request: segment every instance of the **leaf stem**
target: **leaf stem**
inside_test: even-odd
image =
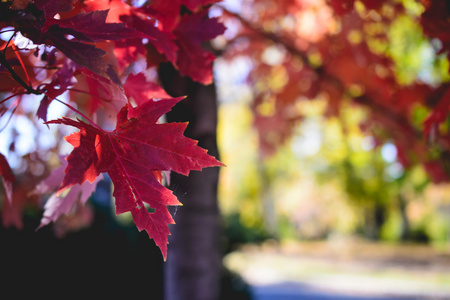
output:
[[[112,98],[108,99],[104,97],[97,95],[96,95],[93,93],[81,90],[74,88],[67,88],[67,90],[68,90],[81,93],[87,94],[98,98],[106,102],[112,102],[113,100]]]
[[[0,100],[0,104],[2,104],[12,98],[18,96],[23,95],[23,93],[17,93],[19,94],[14,94],[9,96],[4,99]]]
[[[53,99],[55,100],[62,104],[66,106],[71,110],[83,117],[88,123],[97,129],[103,132],[104,130],[98,126],[98,125],[91,120],[85,115],[77,109],[67,103],[64,102],[56,98]]]
[[[3,33],[15,31],[15,29],[7,29],[9,30],[0,31],[0,34],[4,34]]]
[[[15,101],[15,102],[11,104],[11,105],[8,109],[8,111],[10,107],[11,108],[14,104],[15,106],[8,119],[4,126],[0,129],[0,133],[1,132],[7,127],[11,120],[19,105],[21,100],[21,98],[20,98],[16,100]]]
[[[10,45],[13,47],[13,51],[15,55],[19,61],[24,72],[28,82],[28,86],[31,86],[31,82],[30,78],[26,69],[23,61],[18,52],[17,48],[14,43]]]

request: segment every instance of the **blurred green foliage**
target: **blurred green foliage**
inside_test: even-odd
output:
[[[367,238],[394,241],[406,240],[420,242],[447,243],[449,225],[442,213],[442,206],[450,205],[450,185],[431,185],[424,169],[418,166],[404,170],[398,162],[394,144],[376,145],[376,140],[362,132],[359,125],[365,116],[364,110],[349,105],[342,107],[341,117],[323,118],[320,101],[316,102],[306,102],[301,105],[314,106],[305,109],[305,120],[299,124],[294,137],[289,143],[282,145],[276,154],[264,159],[259,156],[257,139],[251,123],[251,113],[246,103],[227,103],[220,107],[219,141],[222,151],[222,160],[229,166],[222,170],[219,192],[219,197],[223,214],[228,251],[236,244],[250,242],[260,242],[268,238],[287,239],[323,239],[336,234],[343,235],[359,234]],[[235,116],[234,122],[226,122],[229,115]]]

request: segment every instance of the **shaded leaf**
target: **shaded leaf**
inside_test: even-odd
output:
[[[12,9],[25,9],[28,5],[29,4],[33,2],[33,0],[14,0],[11,6]]]
[[[63,12],[67,12],[73,9],[73,3],[77,0],[34,0],[36,7],[45,12],[45,16],[48,20],[49,19],[53,18],[57,13]]]
[[[73,209],[74,205],[78,202],[83,206],[95,190],[97,183],[104,177],[101,175],[96,178],[93,183],[84,182],[82,185],[76,185],[72,187],[68,193],[63,196],[57,196],[56,191],[61,182],[61,179],[64,175],[64,170],[67,164],[66,160],[62,160],[62,165],[58,168],[52,171],[52,173],[42,182],[36,187],[35,193],[42,194],[54,191],[53,195],[48,199],[44,207],[45,210],[38,229],[49,224],[50,222],[54,222],[63,215],[69,215]]]
[[[6,198],[10,205],[12,205],[12,184],[14,181],[14,176],[8,162],[3,154],[0,153],[0,176],[2,179],[6,195]]]
[[[58,31],[59,25],[54,25],[47,31],[47,35],[55,47],[76,63],[87,68],[95,73],[110,79],[120,87],[121,83],[111,64],[110,66],[103,58],[106,52],[98,48],[93,45],[67,39],[64,33]]]
[[[91,41],[112,40],[116,40],[140,37],[144,37],[143,34],[131,28],[127,28],[124,23],[106,23],[106,19],[108,15],[108,10],[104,10],[100,11],[95,11],[87,13],[81,13],[67,19],[61,20],[53,20],[52,23],[62,28],[71,29],[65,33],[74,35],[79,40]]]

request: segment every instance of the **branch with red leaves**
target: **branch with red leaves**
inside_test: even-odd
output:
[[[36,116],[47,124],[55,124],[74,127],[80,130],[64,138],[75,148],[66,158],[67,163],[62,180],[57,190],[55,183],[60,177],[61,168],[56,170],[32,194],[55,192],[46,205],[41,227],[70,212],[76,201],[84,203],[90,196],[103,173],[107,173],[113,182],[117,213],[131,212],[138,229],[145,230],[158,246],[166,260],[169,230],[168,225],[174,223],[166,206],[181,205],[172,192],[162,185],[163,171],[173,171],[187,176],[191,170],[224,165],[197,146],[197,142],[183,136],[187,123],[159,123],[160,117],[183,98],[170,99],[153,75],[160,62],[170,61],[182,74],[204,84],[212,83],[212,63],[215,56],[202,48],[202,43],[222,34],[226,28],[216,19],[208,17],[209,5],[217,1],[206,0],[196,1],[178,0],[168,6],[157,0],[138,8],[119,0],[108,1],[58,0],[16,1],[0,2],[0,24],[2,33],[13,32],[8,41],[0,42],[0,90],[7,94],[0,104],[4,104],[14,98],[26,94],[43,95]],[[8,207],[3,213],[21,213],[14,207],[13,173],[5,156],[0,153],[0,172],[8,201],[3,204]],[[61,103],[84,120],[65,118],[47,121],[48,106],[54,100]],[[0,107],[0,118],[10,111],[10,117],[21,112],[19,100],[8,107]],[[114,131],[104,130],[99,113],[110,116],[117,123]],[[20,216],[4,216],[4,225],[10,225],[7,220],[19,220]],[[69,102],[57,98],[65,93]]]

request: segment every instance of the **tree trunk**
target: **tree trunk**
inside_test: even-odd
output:
[[[207,168],[200,172],[192,171],[188,177],[174,173],[170,174],[171,187],[183,206],[171,211],[177,225],[169,226],[172,234],[169,238],[168,257],[165,267],[164,279],[165,283],[164,292],[166,300],[180,300],[184,299],[209,300],[218,299],[220,291],[221,257],[220,236],[220,220],[217,199],[217,188],[219,168]],[[162,65],[160,69],[160,77],[164,87],[169,94],[174,97],[187,95],[188,97],[176,105],[167,116],[168,122],[190,122],[184,135],[199,141],[199,146],[208,149],[208,154],[218,157],[216,138],[217,112],[217,101],[215,85],[204,86],[193,81],[186,77],[181,77],[171,65]]]
[[[401,241],[405,241],[408,239],[410,231],[410,227],[408,217],[406,210],[407,205],[407,201],[403,195],[399,194],[398,196],[399,208],[401,219],[401,232],[400,237]]]

